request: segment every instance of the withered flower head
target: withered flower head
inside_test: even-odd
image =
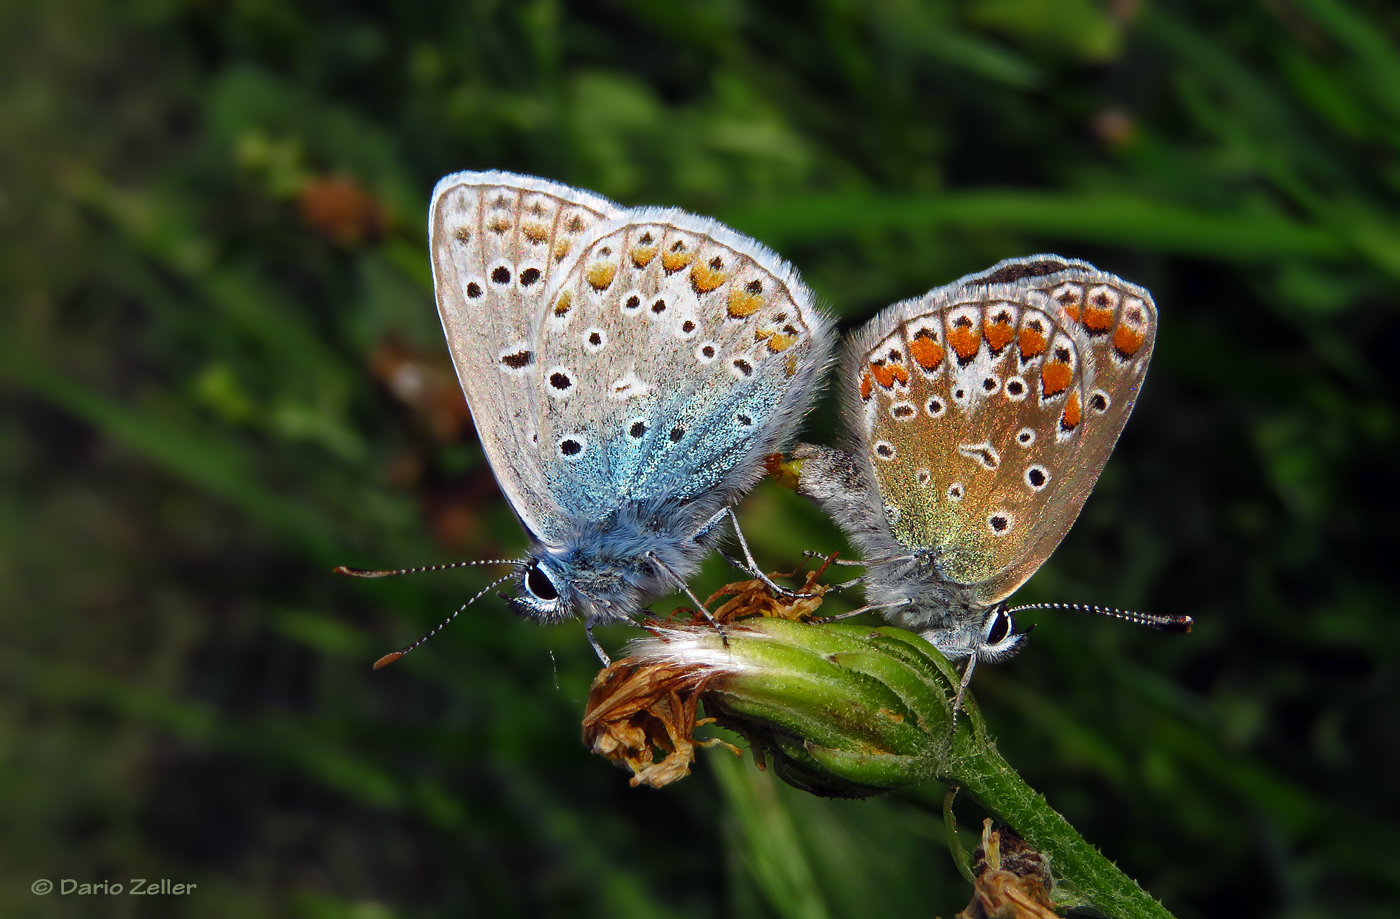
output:
[[[585,740],[593,750],[633,769],[633,784],[665,785],[688,774],[697,744],[694,728],[711,720],[744,736],[761,769],[767,759],[784,781],[819,795],[860,797],[935,778],[955,785],[1003,823],[1020,829],[1029,841],[988,824],[979,853],[973,898],[962,919],[1051,919],[1052,905],[1092,908],[1102,915],[1170,918],[1170,914],[1083,838],[998,756],[973,698],[965,696],[957,719],[951,703],[961,679],[934,648],[917,635],[892,627],[875,628],[843,622],[810,622],[824,591],[813,573],[795,598],[773,597],[760,580],[733,584],[721,592],[732,596],[716,610],[722,633],[696,613],[686,620],[651,628],[652,636],[634,643],[629,657],[605,670],[595,681],[585,722]]]
[[[925,641],[904,630],[846,623],[810,623],[827,588],[816,582],[824,567],[809,574],[797,597],[775,597],[759,579],[729,585],[709,600],[731,595],[712,615],[723,627],[722,633],[696,615],[684,622],[651,627],[652,636],[633,643],[629,657],[612,665],[595,679],[585,720],[585,741],[594,751],[630,767],[637,781],[659,786],[687,775],[694,755],[698,703],[703,702],[708,719],[743,734],[759,759],[768,754],[780,776],[795,786],[823,795],[861,797],[939,776],[967,743],[986,743],[974,705],[968,704],[955,732],[950,699],[959,677]]]
[[[955,919],[1059,919],[1051,904],[1053,881],[1047,859],[1008,828],[994,828],[993,820],[985,819],[981,845],[976,853],[974,892],[972,901]]]

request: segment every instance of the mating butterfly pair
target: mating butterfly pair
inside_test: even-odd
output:
[[[601,658],[591,627],[630,618],[648,600],[685,585],[743,496],[763,474],[763,457],[788,447],[817,390],[834,346],[835,331],[791,266],[768,249],[714,221],[671,209],[628,209],[588,192],[526,176],[486,171],[448,175],[435,188],[429,228],[437,301],[449,347],[491,469],[532,541],[527,558],[515,561],[516,613],[548,624],[579,615]],[[1156,311],[1148,292],[1079,261],[1041,256],[1010,261],[885,310],[852,338],[841,377],[853,450],[799,445],[800,489],[833,516],[865,553],[867,601],[893,622],[921,632],[949,658],[998,659],[1021,641],[1002,602],[1049,556],[1079,512],[1133,407],[1155,339]]]

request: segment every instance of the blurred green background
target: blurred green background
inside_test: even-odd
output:
[[[1075,614],[1029,614],[1041,627],[1018,659],[978,671],[974,687],[1007,758],[1087,836],[1181,916],[1393,916],[1400,901],[1400,724],[1394,599],[1400,250],[1400,12],[1386,0],[823,2],[805,5],[661,0],[290,4],[269,0],[56,1],[0,4],[0,399],[0,685],[0,915],[9,916],[371,917],[508,916],[950,917],[970,895],[949,864],[936,786],[860,803],[814,800],[712,750],[680,785],[641,790],[579,743],[581,707],[596,664],[577,623],[546,630],[516,620],[491,597],[406,661],[371,673],[372,660],[422,633],[487,581],[483,570],[386,582],[341,582],[332,565],[403,566],[520,553],[524,541],[482,460],[447,361],[432,300],[424,226],[432,183],[450,170],[505,168],[594,189],[624,204],[674,204],[725,220],[790,258],[848,329],[885,305],[1008,257],[1046,251],[1089,259],[1154,291],[1161,333],[1141,403],[1085,512],[1059,551],[1016,599],[1086,601],[1197,617],[1193,635],[1169,637]],[[783,568],[804,548],[841,548],[835,530],[792,494],[765,483],[743,509],[760,560]],[[32,895],[35,878],[126,881],[135,876],[199,884],[187,897]],[[705,592],[732,574],[713,562],[695,582]],[[811,437],[832,436],[829,405],[813,415]],[[969,840],[981,815],[961,807]]]

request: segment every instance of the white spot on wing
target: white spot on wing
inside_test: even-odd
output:
[[[545,387],[551,398],[562,399],[572,394],[576,383],[575,376],[569,368],[562,366],[556,366],[549,369],[545,375]]]
[[[993,471],[997,469],[1000,464],[1000,456],[990,442],[985,441],[977,444],[962,444],[957,447],[957,452],[962,456],[979,464],[982,468]]]
[[[650,391],[652,387],[638,377],[634,370],[630,370],[621,378],[610,383],[609,395],[612,399],[621,401],[641,396]]]
[[[1024,481],[1027,487],[1034,491],[1039,491],[1045,488],[1049,481],[1049,474],[1047,468],[1038,464],[1027,467],[1024,476]]]
[[[901,422],[905,422],[910,420],[917,416],[918,412],[917,408],[910,402],[906,400],[902,400],[892,403],[889,409],[890,416],[896,421]]]

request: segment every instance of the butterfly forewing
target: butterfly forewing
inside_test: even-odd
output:
[[[456,173],[441,180],[434,192],[430,221],[431,251],[438,308],[452,357],[487,457],[504,493],[529,530],[537,533],[550,508],[549,491],[544,487],[536,443],[535,396],[539,370],[535,341],[551,281],[594,228],[621,210],[600,196],[547,181],[505,173]]]
[[[552,289],[539,339],[540,434],[546,477],[575,515],[598,519],[622,501],[673,498],[716,507],[762,475],[761,456],[776,449],[796,422],[798,398],[809,390],[828,357],[826,321],[812,306],[810,294],[787,265],[770,252],[718,224],[675,211],[640,211],[599,230]]]

